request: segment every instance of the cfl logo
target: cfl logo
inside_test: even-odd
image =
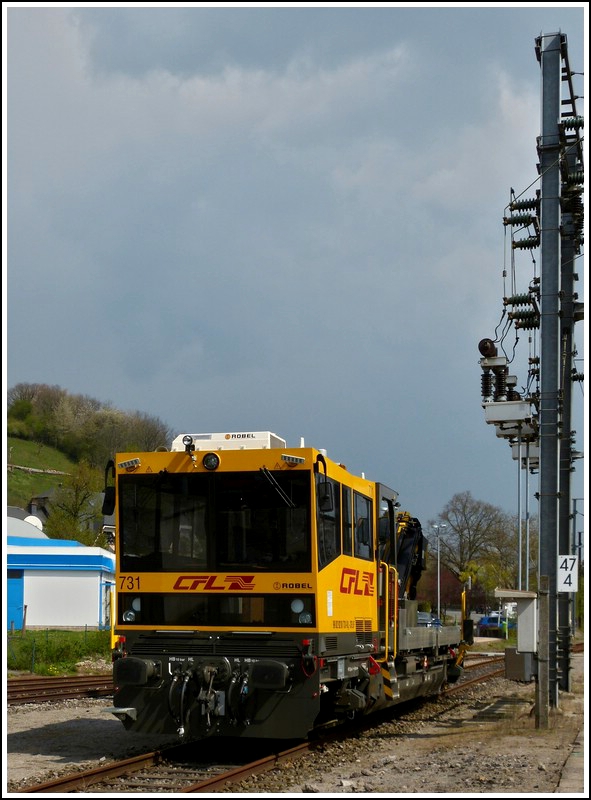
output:
[[[369,572],[361,572],[357,570],[348,568],[344,568],[341,575],[340,588],[340,593],[368,596],[374,596],[374,575]]]
[[[218,583],[218,575],[203,575],[199,576],[183,575],[178,577],[173,587],[174,591],[222,591],[226,590],[239,591],[249,591],[254,589],[254,576],[246,576],[236,575],[228,576],[223,579],[222,583]]]

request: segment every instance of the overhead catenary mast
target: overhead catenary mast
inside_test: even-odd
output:
[[[576,98],[568,56],[566,35],[559,33],[541,34],[535,41],[536,55],[541,67],[541,133],[537,141],[540,183],[535,200],[513,199],[503,223],[533,229],[533,235],[511,241],[511,251],[541,249],[541,275],[533,279],[528,293],[504,298],[504,304],[514,306],[508,317],[516,329],[539,329],[539,357],[530,358],[530,378],[538,387],[523,397],[514,390],[515,377],[508,375],[509,359],[498,352],[496,340],[484,339],[479,343],[482,371],[482,398],[486,421],[497,426],[497,436],[508,440],[517,456],[520,470],[539,471],[539,522],[537,672],[536,720],[539,727],[547,727],[549,707],[558,707],[558,690],[571,691],[571,668],[572,594],[559,578],[560,560],[573,560],[576,548],[571,529],[571,478],[574,460],[582,455],[573,449],[576,432],[572,430],[572,383],[583,378],[574,367],[574,323],[583,319],[583,306],[573,288],[578,277],[573,266],[583,243],[583,151],[580,133],[584,120],[576,114]],[[519,562],[518,586],[521,591],[521,512],[519,508]],[[526,548],[526,589],[529,576],[529,552]],[[522,447],[525,443],[527,456],[522,464]]]

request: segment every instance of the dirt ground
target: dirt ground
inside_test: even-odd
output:
[[[548,730],[536,729],[534,713],[535,686],[498,679],[496,690],[473,689],[472,701],[435,722],[420,718],[393,722],[352,742],[329,746],[324,751],[231,788],[228,793],[259,794],[263,793],[320,794],[354,793],[405,794],[539,794],[555,792],[562,769],[584,720],[584,655],[573,656],[573,692],[560,694],[560,708],[552,712]],[[104,710],[110,705],[110,698],[8,707],[4,729],[4,795],[12,796],[22,787],[110,760],[127,757],[168,744],[158,737],[127,733],[119,721]],[[509,695],[512,699],[504,707],[509,713],[486,715],[486,709],[494,705],[494,698]]]
[[[397,794],[446,795],[529,795],[537,797],[557,792],[562,770],[584,721],[584,656],[576,654],[573,658],[572,692],[561,693],[559,709],[551,711],[549,728],[542,730],[535,727],[535,684],[520,684],[501,678],[469,691],[472,698],[458,708],[451,699],[439,701],[443,707],[449,702],[450,709],[437,720],[416,718],[384,724],[355,742],[348,741],[294,763],[292,767],[254,777],[232,788],[232,793],[288,793],[300,796],[316,792],[324,796],[345,793],[379,794],[385,796]],[[587,775],[586,765],[581,771],[580,790],[583,797],[583,772]],[[431,707],[427,715],[434,715]]]

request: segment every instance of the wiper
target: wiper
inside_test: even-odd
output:
[[[296,505],[280,486],[274,477],[269,470],[265,467],[261,467],[260,470],[267,480],[283,501],[289,508],[295,508]]]

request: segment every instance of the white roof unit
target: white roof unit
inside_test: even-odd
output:
[[[181,434],[174,439],[171,446],[171,451],[185,451],[185,446],[182,439],[186,436],[191,436],[195,450],[227,450],[284,448],[288,445],[285,440],[269,431],[247,431],[243,432],[209,433],[203,434],[196,433]]]

